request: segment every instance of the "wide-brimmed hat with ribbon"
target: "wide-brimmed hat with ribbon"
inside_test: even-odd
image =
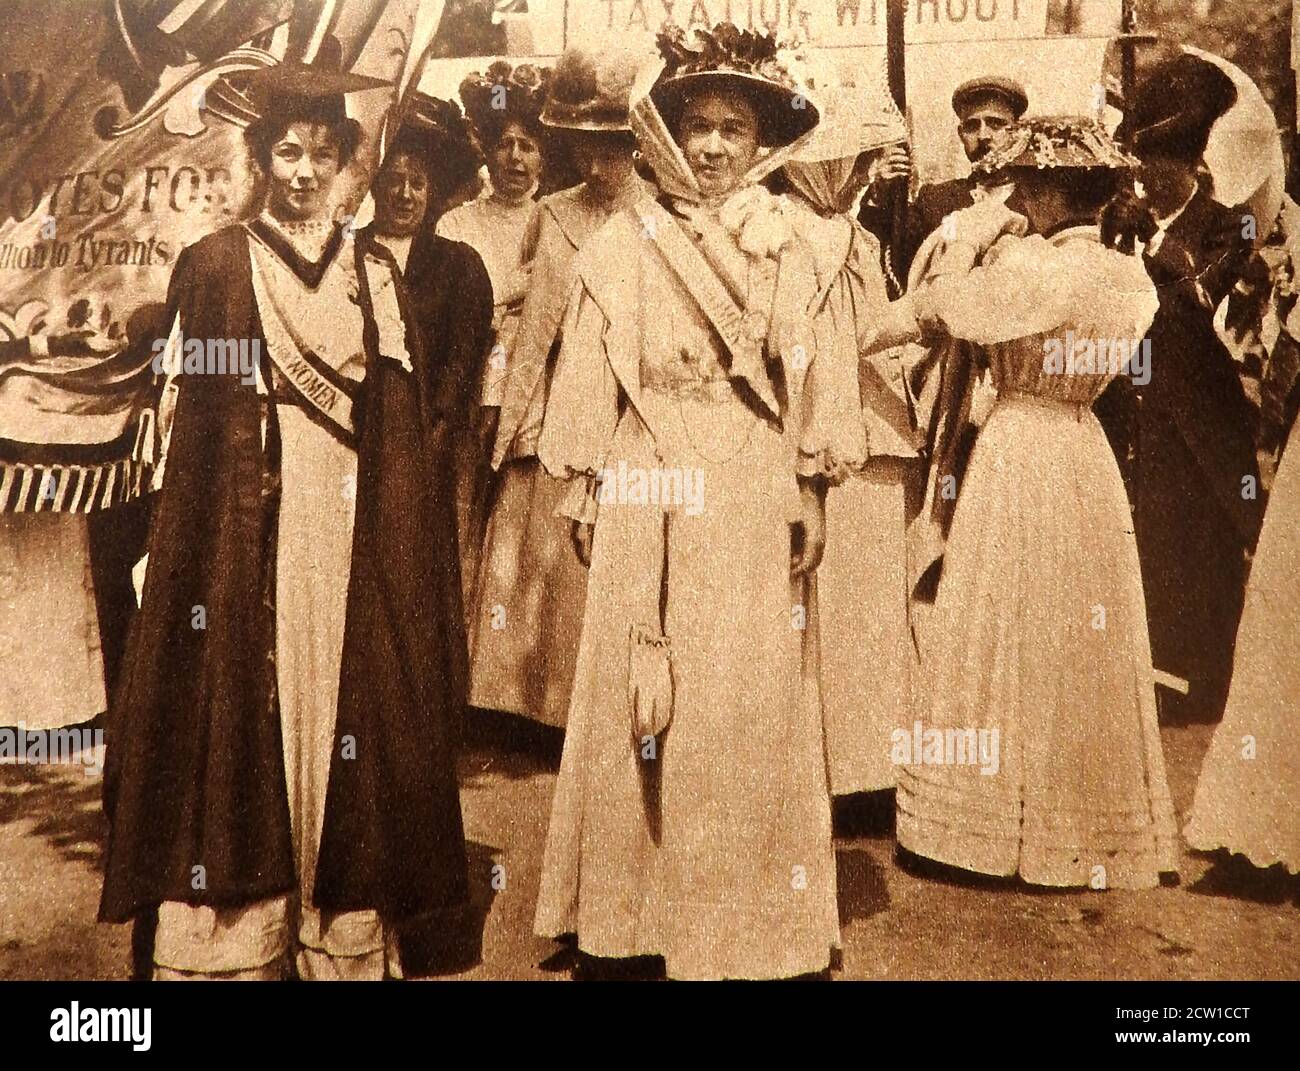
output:
[[[783,46],[774,35],[739,29],[731,23],[719,23],[711,30],[695,29],[690,36],[678,26],[659,34],[656,41],[664,61],[664,68],[650,94],[669,129],[675,131],[683,106],[693,92],[723,88],[739,91],[752,103],[758,116],[760,144],[776,148],[796,141],[817,126],[821,113],[796,73],[798,55]]]

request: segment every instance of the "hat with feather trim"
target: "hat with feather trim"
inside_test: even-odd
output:
[[[606,132],[629,132],[629,99],[638,64],[637,58],[616,51],[595,53],[574,46],[562,54],[556,64],[540,120],[546,126],[571,130]]]
[[[759,118],[759,143],[772,148],[788,145],[816,127],[821,114],[796,71],[801,58],[771,34],[744,30],[723,21],[710,30],[695,29],[690,37],[677,25],[658,35],[657,43],[665,65],[650,95],[669,129],[675,131],[685,103],[694,92],[716,89],[739,90],[751,102]]]

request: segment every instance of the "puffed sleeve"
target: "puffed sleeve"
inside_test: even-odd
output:
[[[1106,337],[1134,337],[1146,332],[1158,304],[1155,290],[1140,259],[1095,245],[1063,249],[1035,235],[1023,238],[1012,236],[1001,238],[979,266],[944,276],[918,290],[919,316],[941,325],[950,336],[981,345],[992,345],[1056,330],[1065,323],[1082,323]]]
[[[619,416],[619,388],[606,351],[607,318],[579,277],[571,292],[561,331],[562,341],[538,445],[538,456],[548,474],[571,484],[557,513],[585,523],[595,523],[599,472],[604,464]]]
[[[1076,310],[1074,276],[1067,257],[1038,235],[1025,238],[1003,237],[979,266],[938,272],[922,280],[915,297],[918,318],[941,326],[952,337],[984,345],[1001,343],[1056,328]]]

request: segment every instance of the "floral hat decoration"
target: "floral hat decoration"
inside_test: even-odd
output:
[[[1131,170],[1140,164],[1136,158],[1123,150],[1097,121],[1089,117],[1049,116],[1026,119],[1010,129],[1006,142],[992,149],[971,167],[974,173],[988,175],[1011,169],[1080,169]]]
[[[689,35],[677,25],[658,35],[657,43],[665,65],[650,95],[670,130],[675,130],[683,105],[692,92],[715,87],[736,89],[744,93],[758,113],[760,143],[771,148],[793,143],[816,126],[821,116],[798,72],[801,66],[800,55],[792,48],[784,47],[774,35],[741,29],[723,21],[710,30],[696,29]]]
[[[527,63],[513,65],[504,59],[492,63],[485,71],[467,76],[460,84],[459,93],[468,121],[481,148],[487,150],[498,141],[508,123],[520,123],[532,136],[541,137],[544,131],[540,116],[545,103],[551,72],[551,68]]]

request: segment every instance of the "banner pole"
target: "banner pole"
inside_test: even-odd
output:
[[[1132,100],[1136,85],[1136,55],[1137,41],[1135,37],[1136,31],[1136,7],[1135,0],[1122,0],[1121,15],[1121,89],[1126,110]]]
[[[900,114],[906,117],[905,18],[908,0],[887,0],[886,21],[886,44],[887,72],[889,89]],[[904,242],[908,225],[909,201],[909,182],[899,182],[892,194],[891,221],[888,248],[891,269],[887,274],[892,297],[897,298],[907,281],[897,277],[897,270],[901,265]]]

